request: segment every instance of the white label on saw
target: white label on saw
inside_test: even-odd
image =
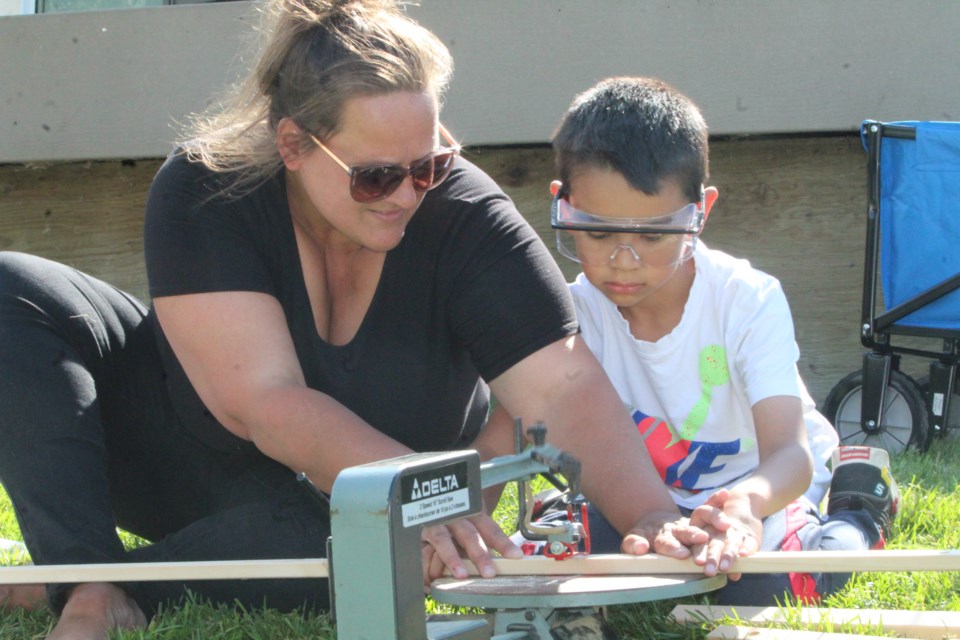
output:
[[[401,512],[404,528],[448,518],[470,510],[470,493],[467,484],[466,466],[463,462],[401,478],[402,501]]]

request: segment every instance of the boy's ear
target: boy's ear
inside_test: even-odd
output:
[[[719,196],[718,191],[716,187],[711,186],[704,189],[704,223],[707,220],[714,204]]]
[[[301,149],[301,145],[303,138],[303,132],[299,126],[290,118],[282,118],[277,126],[276,139],[277,147],[284,164],[288,170],[297,171],[300,167],[302,160],[305,155]]]
[[[556,197],[560,190],[562,186],[561,181],[557,180],[553,180],[550,184],[550,190],[551,196]]]

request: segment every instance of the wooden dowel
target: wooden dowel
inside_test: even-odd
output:
[[[840,551],[758,552],[750,556],[736,559],[728,573],[789,573],[893,571],[960,571],[960,550],[878,550],[874,551]],[[595,574],[618,575],[644,575],[690,573],[702,573],[702,569],[689,560],[681,560],[655,555],[635,556],[614,554],[577,556],[559,561],[542,556],[530,556],[518,560],[496,559],[494,563],[500,575],[586,575]]]
[[[328,578],[327,559],[301,559],[151,563],[131,563],[0,567],[0,584],[60,583],[277,578]],[[735,560],[730,573],[743,573],[909,571],[960,571],[960,550],[887,550],[854,552],[850,551],[762,552]],[[702,573],[702,569],[689,560],[680,560],[654,555],[636,556],[613,554],[577,556],[560,561],[541,556],[531,556],[516,560],[497,558],[494,564],[499,575],[642,575]],[[475,568],[468,562],[470,573],[477,576]]]
[[[0,567],[0,584],[23,584],[148,581],[277,578],[328,578],[328,568],[327,559],[293,559],[271,560],[131,563],[52,565],[32,565],[8,567]]]
[[[774,625],[787,622],[793,625],[815,628],[852,626],[871,629],[880,628],[886,633],[893,633],[897,635],[930,640],[940,640],[945,637],[955,637],[960,628],[960,611],[918,611],[859,609],[836,609],[804,607],[794,611],[777,607],[726,606],[680,604],[672,610],[670,617],[679,623],[700,625],[705,621],[731,618],[755,628],[762,625]],[[782,638],[790,638],[784,632]],[[778,628],[774,633],[783,631]]]
[[[866,635],[836,632],[829,632],[802,630],[787,630],[779,628],[771,628],[726,625],[722,625],[715,628],[708,633],[705,640],[889,640],[889,636]],[[904,638],[897,636],[901,640],[924,640],[920,638]]]

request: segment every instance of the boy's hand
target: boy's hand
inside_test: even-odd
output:
[[[693,525],[688,518],[681,517],[675,512],[655,512],[647,515],[625,536],[621,544],[621,551],[626,554],[642,555],[651,551],[674,558],[687,558],[692,556],[691,549],[706,544],[709,540],[709,535],[703,527]]]
[[[748,499],[735,497],[725,488],[714,493],[702,506],[696,508],[691,516],[691,523],[704,529],[709,535],[709,539],[706,543],[692,546],[694,563],[704,567],[704,573],[711,576],[728,570],[735,558],[752,554],[759,550],[762,537],[762,521],[752,513]],[[728,574],[729,579],[738,580],[741,574]]]
[[[497,552],[503,557],[515,559],[523,557],[523,553],[510,539],[489,515],[481,514],[446,524],[424,528],[421,535],[422,544],[421,551],[425,590],[429,592],[429,587],[432,581],[444,575],[447,570],[457,579],[467,579],[468,573],[461,551],[473,562],[482,577],[492,577],[496,575],[492,559],[491,549]]]

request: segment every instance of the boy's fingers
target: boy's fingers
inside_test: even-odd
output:
[[[708,535],[702,530],[683,523],[670,523],[663,526],[653,537],[652,542],[647,535],[639,534],[634,534],[625,538],[622,548],[625,552],[631,552],[638,555],[652,551],[661,555],[681,559],[691,557],[691,548],[706,541]],[[628,545],[632,545],[632,551],[627,551]]]
[[[631,533],[624,537],[621,544],[621,551],[626,554],[635,555],[643,555],[650,551],[651,545],[647,538],[642,535]]]
[[[704,504],[694,510],[690,517],[690,525],[701,529],[712,528],[718,531],[727,531],[733,524],[731,518],[723,511],[722,506],[716,506],[708,504]]]
[[[712,494],[703,504],[714,507],[722,508],[728,499],[729,497],[729,489],[721,488]]]
[[[733,526],[724,531],[708,529],[711,535],[710,539],[706,544],[697,546],[694,550],[693,557],[695,563],[704,567],[705,575],[714,575],[719,572],[727,572],[737,557],[749,555],[759,549],[759,539],[755,531],[746,523],[735,522]],[[735,580],[739,579],[739,574],[728,574],[731,579]]]
[[[682,546],[688,549],[707,543],[710,537],[707,526],[699,526],[695,525],[691,522],[678,523],[669,529],[669,535],[664,535],[668,532],[663,532],[661,535],[665,544],[669,544],[673,541]]]

